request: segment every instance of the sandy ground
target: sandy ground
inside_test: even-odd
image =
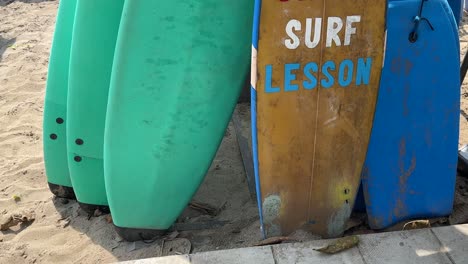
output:
[[[0,263],[97,263],[151,257],[170,254],[202,251],[250,246],[260,239],[259,226],[256,205],[249,193],[232,123],[229,127],[222,145],[204,183],[194,198],[196,202],[208,204],[215,208],[223,208],[218,215],[210,216],[193,209],[187,209],[181,217],[180,221],[186,224],[184,228],[193,230],[180,231],[176,239],[162,243],[162,240],[131,243],[123,242],[115,233],[107,216],[90,217],[80,210],[76,202],[53,198],[47,187],[42,154],[42,123],[43,103],[48,61],[58,2],[42,0],[0,0],[0,218],[17,213],[32,213],[36,218],[32,224],[19,226],[5,232],[0,232]],[[468,19],[460,31],[462,40],[462,55],[468,50]],[[468,121],[462,114],[460,144],[468,143]],[[468,114],[468,81],[463,83],[462,100],[462,110]],[[302,238],[312,238],[302,233]],[[20,197],[16,202],[14,196]]]

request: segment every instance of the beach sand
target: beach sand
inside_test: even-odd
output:
[[[200,228],[200,223],[210,224],[201,230],[180,231],[176,239],[164,241],[124,242],[115,233],[109,216],[90,217],[80,210],[76,202],[54,198],[48,189],[44,169],[42,146],[42,116],[49,54],[55,23],[58,1],[34,0],[0,0],[0,220],[12,214],[32,214],[36,220],[30,224],[14,227],[10,231],[0,232],[0,263],[103,263],[181,253],[206,251],[250,246],[261,239],[256,204],[249,192],[233,126],[229,126],[222,145],[205,180],[193,200],[223,209],[215,216],[208,216],[195,209],[187,209],[181,218],[187,224],[186,229]],[[468,46],[468,21],[465,21],[461,33],[462,54],[466,53]],[[462,114],[460,144],[468,143],[468,121]],[[468,80],[463,83],[462,108],[468,114]],[[298,234],[304,239],[313,239],[307,234]],[[221,227],[209,226],[220,222]]]

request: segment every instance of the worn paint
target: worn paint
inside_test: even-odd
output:
[[[267,228],[267,234],[271,237],[276,236],[280,236],[282,232],[281,231],[281,227],[278,222],[278,218],[280,217],[281,203],[281,197],[278,195],[271,195],[267,196],[263,202],[263,208],[262,206],[264,223]]]
[[[405,138],[401,138],[399,146],[399,165],[398,163],[400,173],[399,174],[399,195],[396,203],[394,209],[389,213],[393,213],[395,217],[401,217],[407,214],[406,204],[403,202],[408,194],[408,180],[412,175],[416,168],[416,155],[413,153],[411,153],[411,163],[408,165],[405,164],[405,160],[406,160],[408,156],[407,149],[407,141]]]
[[[435,29],[433,32],[427,25],[421,24],[418,30],[419,40],[414,43],[408,42],[408,35],[414,28],[413,16],[417,15],[422,1],[393,1],[388,10],[388,41],[385,66],[382,75],[382,81],[366,163],[368,171],[363,178],[363,188],[366,199],[369,224],[373,229],[383,229],[402,221],[417,218],[432,218],[449,215],[452,209],[455,185],[459,118],[459,50],[458,31],[447,3],[443,0],[431,0],[424,3],[423,16],[430,20]]]
[[[337,237],[341,235],[346,226],[347,221],[352,211],[352,207],[348,204],[345,203],[344,205],[331,216],[330,217],[327,223],[327,236],[330,237]]]
[[[326,237],[338,235],[344,231],[344,223],[351,212],[359,185],[359,181],[368,143],[383,62],[383,53],[385,37],[385,18],[386,0],[359,0],[347,1],[335,0],[309,1],[291,0],[287,1],[263,1],[261,9],[258,50],[255,54],[257,59],[252,77],[256,91],[256,129],[258,138],[258,174],[260,178],[264,228],[267,235],[287,235],[297,229],[304,227],[318,234]]]

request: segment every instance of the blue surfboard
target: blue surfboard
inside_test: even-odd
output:
[[[448,2],[451,8],[455,19],[458,27],[459,24],[463,14],[463,8],[462,10],[463,5],[463,1],[461,0],[448,0]]]
[[[460,104],[459,99],[460,94],[458,36],[449,5],[446,0],[436,0],[424,1],[421,9],[421,0],[393,1],[389,3],[387,18],[388,32],[386,56],[370,142],[363,173],[363,188],[370,227],[376,229],[385,228],[404,220],[436,217],[449,215],[452,211],[455,187],[459,125]],[[417,26],[415,21],[416,16],[422,18]],[[409,37],[412,32],[416,32],[416,38]]]
[[[365,200],[363,191],[362,186],[360,186],[359,191],[356,198],[355,205],[353,209],[356,212],[365,212],[366,210]],[[452,22],[452,28],[455,37],[454,40],[457,46],[457,51],[459,54],[460,50],[460,45],[458,35],[458,27],[457,22],[459,22],[460,21],[455,21],[455,18],[449,20]],[[462,4],[457,4],[457,1],[451,0],[449,0],[450,8],[443,4],[443,8],[447,10],[447,14],[450,14],[453,10],[455,8],[459,5],[461,9]],[[399,1],[397,0],[389,0],[390,3],[394,1]],[[383,70],[389,70],[391,69],[387,68]],[[413,77],[417,78],[417,75]],[[386,57],[388,58],[386,59],[392,59],[390,58]]]

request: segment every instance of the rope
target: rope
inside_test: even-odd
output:
[[[432,31],[434,31],[434,28],[428,19],[422,16],[423,9],[424,7],[424,3],[428,1],[429,0],[421,0],[421,3],[418,15],[414,17],[413,21],[415,25],[414,26],[413,30],[409,35],[409,40],[411,43],[415,43],[418,39],[418,34],[417,32],[421,21],[425,21],[429,26]]]

